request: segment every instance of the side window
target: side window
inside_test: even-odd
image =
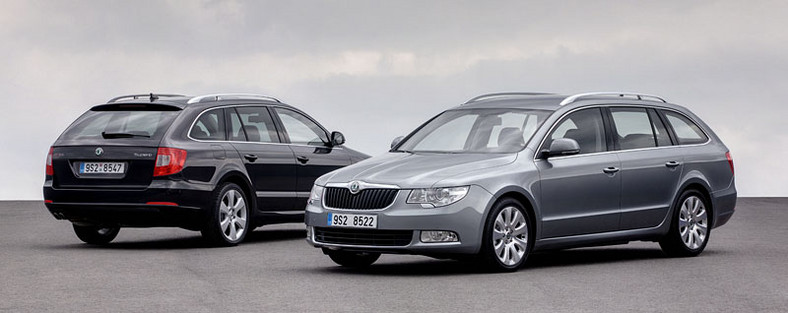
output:
[[[190,131],[190,136],[195,139],[204,140],[225,140],[225,121],[223,111],[222,109],[214,109],[201,114],[198,118]]]
[[[654,109],[649,109],[649,116],[652,122],[652,126],[653,126],[658,146],[668,146],[672,145],[672,143],[669,135],[667,129],[658,115]]]
[[[297,112],[286,109],[275,108],[274,110],[277,115],[278,116],[291,143],[295,144],[299,144],[319,146],[323,146],[328,142],[328,138],[324,130],[308,118]]]
[[[614,107],[610,109],[619,145],[621,150],[655,147],[656,143],[651,121],[646,108],[624,108]]]
[[[247,138],[243,129],[243,125],[237,112],[235,108],[230,108],[226,109],[226,113],[229,117],[229,126],[228,124],[229,132],[229,141],[246,141]]]
[[[664,111],[667,120],[676,135],[679,144],[697,144],[705,142],[709,139],[700,129],[697,125],[684,116],[674,112]]]
[[[593,108],[591,109],[585,109],[572,113],[566,117],[560,122],[549,136],[544,148],[548,148],[553,139],[566,138],[574,139],[580,145],[580,154],[602,152],[607,150],[607,146],[605,136],[604,124],[600,108]]]
[[[238,114],[231,113],[230,120],[230,137],[238,141],[245,140],[251,142],[278,143],[279,139],[272,119],[268,111],[265,107],[253,107],[237,107],[235,110]]]

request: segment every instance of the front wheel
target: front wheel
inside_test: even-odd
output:
[[[704,249],[709,239],[710,233],[710,210],[704,196],[697,191],[693,190],[687,190],[682,193],[675,205],[669,232],[665,236],[659,243],[662,249],[667,255],[677,257],[689,257],[699,255]]]
[[[202,231],[203,237],[215,244],[221,246],[233,246],[243,241],[249,229],[249,206],[243,191],[238,185],[231,183],[226,183],[219,188],[211,210],[209,212],[207,223]]]
[[[374,263],[380,257],[381,253],[361,252],[353,252],[337,250],[323,249],[323,252],[326,254],[337,264],[344,267],[361,268],[366,267]]]
[[[484,229],[483,242],[480,256],[488,269],[494,271],[515,271],[524,264],[532,248],[532,223],[528,213],[519,201],[512,199],[504,199],[493,206]]]
[[[79,239],[86,243],[94,245],[103,245],[107,244],[113,240],[118,234],[120,229],[119,227],[112,227],[94,226],[92,225],[88,226],[84,226],[73,224],[73,228],[75,233]]]

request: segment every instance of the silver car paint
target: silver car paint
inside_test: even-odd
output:
[[[562,98],[556,97],[552,106],[544,99],[530,106],[528,100],[492,100],[476,105],[462,106],[454,109],[478,107],[533,107],[554,110],[520,152],[505,154],[442,154],[390,152],[338,170],[318,178],[316,185],[324,186],[328,183],[347,183],[353,180],[394,185],[401,189],[394,204],[380,212],[379,229],[414,229],[412,244],[405,247],[366,247],[320,243],[311,238],[306,239],[313,246],[360,250],[423,254],[475,253],[479,250],[484,222],[492,205],[503,196],[515,196],[532,209],[536,225],[534,250],[560,248],[635,240],[657,240],[669,230],[672,205],[681,191],[691,185],[704,189],[709,195],[713,210],[713,228],[722,225],[733,212],[736,200],[734,179],[725,156],[728,149],[702,120],[684,107],[650,101],[601,99],[580,101],[564,106],[556,105]],[[709,141],[703,144],[605,152],[540,159],[538,153],[545,137],[559,120],[573,111],[592,106],[631,106],[656,108],[679,112],[697,123],[709,137]],[[471,191],[462,201],[446,207],[430,209],[404,202],[408,193],[415,188],[462,186],[471,185]],[[460,243],[442,244],[419,243],[418,230],[456,230],[460,235]],[[306,223],[308,227],[325,226],[327,210],[319,202],[306,207]],[[621,171],[611,174],[601,171],[607,167],[617,167]],[[672,168],[665,166],[666,162],[679,162],[679,166]]]

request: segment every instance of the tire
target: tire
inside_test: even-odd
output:
[[[661,248],[668,256],[675,257],[691,257],[699,255],[704,249],[708,242],[710,237],[711,227],[711,209],[704,195],[695,190],[686,190],[680,196],[673,206],[672,221],[669,231],[659,242]]]
[[[114,227],[92,226],[94,225],[87,226],[83,226],[72,224],[75,233],[79,239],[88,244],[95,245],[105,245],[111,242],[118,234],[121,227]]]
[[[242,189],[237,185],[233,183],[225,183],[218,188],[204,227],[201,232],[203,237],[212,244],[218,246],[234,246],[243,241],[246,235],[251,229],[249,221],[250,212],[247,198]]]
[[[484,227],[483,240],[479,258],[487,270],[498,272],[509,272],[516,271],[524,264],[532,249],[534,229],[529,214],[520,202],[514,199],[505,198],[495,204],[491,210]]]
[[[380,253],[364,252],[353,252],[338,250],[323,249],[323,252],[326,254],[337,264],[344,267],[357,268],[362,268],[367,267],[377,261],[381,254]]]

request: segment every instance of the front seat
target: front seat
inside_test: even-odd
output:
[[[518,128],[514,127],[508,127],[502,129],[498,137],[498,151],[516,151],[522,148],[525,144],[522,131]]]
[[[250,142],[260,142],[261,136],[260,137],[260,132],[257,126],[253,125],[244,125],[244,130],[247,136],[247,140]]]
[[[565,132],[564,138],[574,139],[578,144],[580,148],[580,153],[587,153],[596,151],[595,147],[596,145],[595,139],[595,135],[591,132],[578,129],[572,129]]]

